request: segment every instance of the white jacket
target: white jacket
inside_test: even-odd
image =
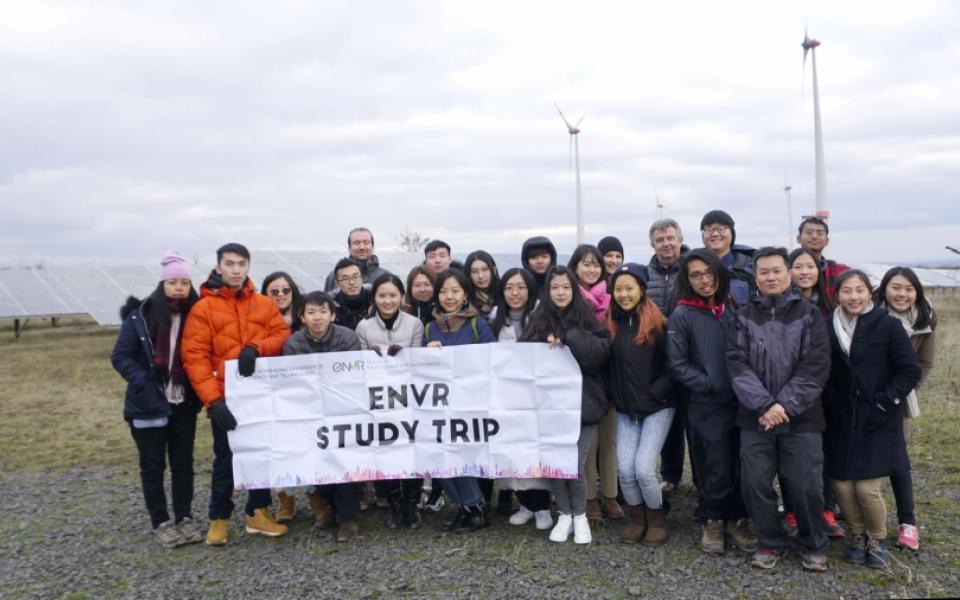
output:
[[[385,351],[390,346],[396,344],[406,348],[422,346],[424,330],[420,319],[407,313],[400,311],[392,329],[388,330],[378,312],[376,310],[373,316],[367,318],[358,323],[355,331],[362,349],[369,349],[373,346],[379,346]]]

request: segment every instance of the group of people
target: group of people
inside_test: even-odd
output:
[[[420,527],[422,506],[437,506],[441,490],[457,510],[441,530],[467,534],[488,526],[494,509],[518,527],[532,522],[555,542],[591,543],[591,519],[624,518],[623,541],[655,546],[668,542],[668,498],[682,474],[685,441],[689,448],[703,552],[722,555],[728,542],[753,554],[752,565],[772,569],[790,546],[798,547],[805,569],[825,570],[828,539],[850,537],[847,560],[879,568],[890,563],[881,483],[889,477],[897,500],[898,546],[916,550],[919,543],[907,446],[910,418],[919,415],[917,390],[932,366],[936,317],[912,269],[893,267],[875,290],[867,274],[823,257],[830,235],[825,220],[807,216],[799,226],[797,250],[737,246],[734,219],[724,211],[712,210],[701,221],[702,248],[688,249],[676,220],[659,219],[648,229],[653,255],[648,264],[625,262],[623,245],[615,236],[577,247],[566,265],[558,264],[556,248],[547,237],[535,236],[522,243],[520,267],[500,272],[491,254],[479,249],[456,263],[448,243],[435,239],[424,247],[424,259],[402,279],[380,267],[370,230],[357,227],[348,234],[348,253],[326,278],[325,289],[304,293],[287,272],[269,274],[258,291],[248,276],[251,257],[246,247],[232,242],[217,249],[217,265],[196,293],[186,261],[175,251],[163,256],[158,287],[145,301],[129,298],[111,361],[128,383],[123,411],[139,453],[143,493],[157,541],[168,548],[205,539],[192,517],[193,449],[197,415],[204,406],[211,421],[214,455],[206,543],[226,545],[233,506],[232,457],[227,435],[237,424],[224,400],[224,361],[237,359],[240,376],[253,375],[258,357],[358,350],[393,356],[407,348],[484,343],[538,342],[570,350],[583,376],[577,479],[493,479],[457,477],[432,480],[430,499],[422,499],[423,479],[375,482],[375,495],[385,503],[389,527]],[[349,541],[359,534],[357,515],[367,500],[364,483],[338,483],[304,489],[318,525],[336,527],[336,540]],[[245,532],[275,537],[288,533],[283,522],[294,518],[296,489],[276,490],[278,509],[271,513],[272,491],[247,492]],[[162,486],[169,455],[173,518]],[[836,521],[841,510],[850,534]]]

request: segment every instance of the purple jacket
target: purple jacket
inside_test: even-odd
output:
[[[822,432],[825,428],[821,395],[830,371],[831,353],[827,329],[819,310],[791,288],[782,296],[773,297],[755,296],[750,303],[739,309],[729,322],[726,358],[732,386],[740,405],[736,424],[743,429],[762,431],[757,419],[774,403],[780,403],[789,415],[790,421],[776,428],[773,433],[808,432]]]

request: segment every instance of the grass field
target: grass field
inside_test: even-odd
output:
[[[97,326],[87,319],[62,319],[56,328],[42,321],[31,322],[19,339],[14,339],[11,323],[0,324],[0,480],[5,486],[33,475],[44,476],[97,467],[120,467],[130,486],[137,486],[135,450],[121,414],[124,383],[110,365],[109,356],[118,331]],[[937,359],[935,368],[920,395],[922,416],[914,421],[910,451],[914,467],[915,494],[922,533],[922,550],[918,559],[899,560],[892,573],[878,573],[852,568],[846,578],[886,597],[958,595],[957,575],[960,571],[960,441],[960,295],[933,294],[939,317]],[[205,419],[198,426],[196,461],[199,487],[204,487],[212,454]],[[693,560],[699,553],[695,546],[667,545],[672,560]],[[783,588],[777,594],[801,598],[812,590]],[[602,576],[595,574],[601,590],[605,584]],[[142,503],[130,510],[142,511]],[[196,506],[198,516],[205,511]]]

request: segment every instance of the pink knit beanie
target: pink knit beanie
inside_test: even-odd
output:
[[[161,260],[161,268],[159,280],[164,281],[172,279],[191,279],[191,274],[187,262],[181,254],[175,251],[168,251],[163,256]]]

